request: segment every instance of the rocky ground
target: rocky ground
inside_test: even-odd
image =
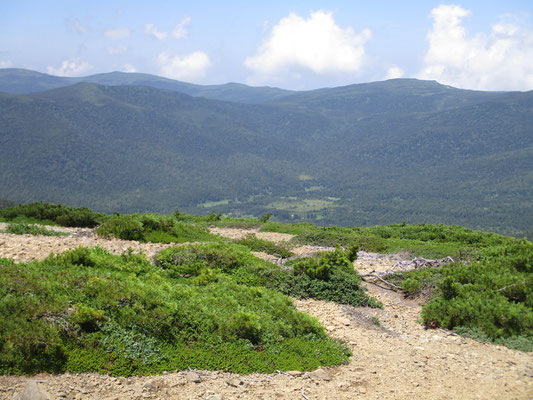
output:
[[[366,283],[369,293],[384,303],[383,309],[375,309],[350,307],[314,300],[294,300],[298,309],[317,317],[326,327],[331,336],[344,340],[351,348],[354,355],[346,365],[307,372],[294,371],[271,374],[240,375],[208,371],[190,371],[170,372],[159,376],[120,378],[91,374],[39,375],[32,377],[0,376],[0,399],[211,399],[403,399],[533,399],[533,356],[503,347],[479,343],[441,330],[425,330],[418,320],[421,308],[419,301],[406,299],[401,294]],[[82,245],[87,246],[99,245],[117,254],[130,248],[152,257],[166,245],[150,244],[98,238],[89,230],[70,229],[68,237],[55,237],[0,234],[0,257],[9,257],[21,261],[44,258],[51,252],[59,252]],[[362,273],[387,270],[403,256],[386,256],[361,252],[353,266]],[[265,240],[288,241],[291,235],[219,229],[213,232],[236,238],[253,232]],[[295,250],[302,255],[317,252],[316,248],[305,247]]]

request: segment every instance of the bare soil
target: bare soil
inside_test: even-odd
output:
[[[418,301],[406,299],[400,294],[366,283],[368,293],[384,303],[383,309],[344,306],[316,300],[294,300],[297,308],[319,319],[331,336],[346,341],[354,354],[348,364],[304,373],[293,371],[283,373],[242,375],[209,371],[192,371],[170,372],[159,376],[118,378],[95,374],[68,374],[56,375],[42,374],[32,377],[0,376],[0,399],[18,398],[30,380],[37,381],[41,389],[54,399],[204,399],[215,400],[226,399],[493,399],[533,399],[533,355],[499,346],[480,343],[438,330],[427,330],[418,322],[421,306]],[[102,239],[89,232],[82,233],[74,228],[68,237],[55,237],[0,234],[0,257],[9,257],[19,261],[44,258],[51,252],[59,252],[82,245],[87,246],[99,245],[117,254],[130,248],[152,256],[166,245]],[[361,252],[354,266],[359,272],[386,271],[400,259],[402,255],[388,256]],[[233,237],[254,233],[248,230],[232,230],[216,229],[216,233]],[[290,236],[277,234],[267,240],[288,241]],[[307,255],[317,248],[301,249],[301,254]]]

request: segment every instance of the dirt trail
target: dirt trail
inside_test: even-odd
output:
[[[116,378],[94,374],[71,374],[55,375],[42,374],[32,378],[8,376],[0,376],[0,399],[11,399],[21,394],[29,380],[36,380],[54,399],[206,399],[215,400],[226,399],[494,399],[533,399],[533,356],[503,347],[484,344],[436,330],[425,330],[418,322],[421,305],[396,293],[367,284],[368,292],[384,303],[383,310],[358,307],[348,307],[315,300],[294,300],[297,308],[318,318],[332,336],[346,341],[354,354],[347,365],[323,369],[309,373],[239,375],[208,371],[176,372],[150,377]],[[29,257],[41,258],[56,242],[49,242],[49,237],[31,237],[0,234],[0,257],[17,255],[19,260]],[[354,265],[362,272],[387,270],[399,258],[362,253]],[[107,244],[101,239],[93,238],[99,245],[117,248],[126,244]],[[17,253],[14,248],[4,245],[18,241],[24,254]],[[127,242],[127,247],[142,248],[141,244]],[[57,238],[57,245],[74,237]],[[237,234],[220,230],[219,234]],[[243,236],[250,231],[241,231]]]

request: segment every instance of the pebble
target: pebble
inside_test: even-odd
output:
[[[201,378],[200,375],[192,371],[190,371],[185,374],[185,379],[190,382],[196,383],[200,383],[201,382]]]
[[[308,373],[308,375],[311,379],[316,381],[320,380],[327,381],[331,381],[331,377],[329,373],[323,369],[321,368],[320,368],[316,370]]]
[[[302,375],[302,372],[300,371],[287,371],[286,373],[291,376],[294,377],[298,377]]]

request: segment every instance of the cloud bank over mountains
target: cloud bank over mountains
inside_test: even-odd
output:
[[[533,90],[533,32],[522,27],[514,21],[512,16],[502,16],[500,20],[492,26],[490,36],[479,32],[470,36],[462,24],[463,19],[471,15],[470,11],[454,5],[442,5],[432,10],[433,26],[427,37],[429,47],[423,59],[423,67],[417,76],[422,79],[433,79],[443,83],[463,88],[483,90],[522,90],[526,87]]]
[[[533,30],[528,13],[500,14],[494,13],[479,26],[470,23],[486,16],[458,5],[441,4],[436,7],[416,6],[424,13],[394,15],[388,20],[361,18],[354,5],[339,7],[309,11],[275,12],[272,21],[244,20],[246,13],[230,17],[204,15],[202,7],[193,15],[188,12],[176,17],[149,13],[145,6],[139,8],[140,15],[134,24],[118,15],[106,22],[89,15],[66,15],[61,17],[61,31],[56,38],[68,40],[68,47],[55,46],[45,53],[38,48],[22,62],[20,56],[27,48],[0,38],[0,68],[19,67],[44,70],[53,75],[72,76],[115,70],[153,73],[176,79],[204,83],[245,82],[252,85],[268,85],[294,89],[308,89],[376,80],[410,77],[432,80],[460,88],[484,90],[533,90]],[[406,21],[418,27],[402,39],[394,37],[394,32],[408,28]],[[273,4],[258,8],[259,17],[277,6]],[[357,6],[368,16],[370,7]],[[402,53],[391,51],[391,46],[396,46]],[[255,37],[250,31],[256,26]]]

